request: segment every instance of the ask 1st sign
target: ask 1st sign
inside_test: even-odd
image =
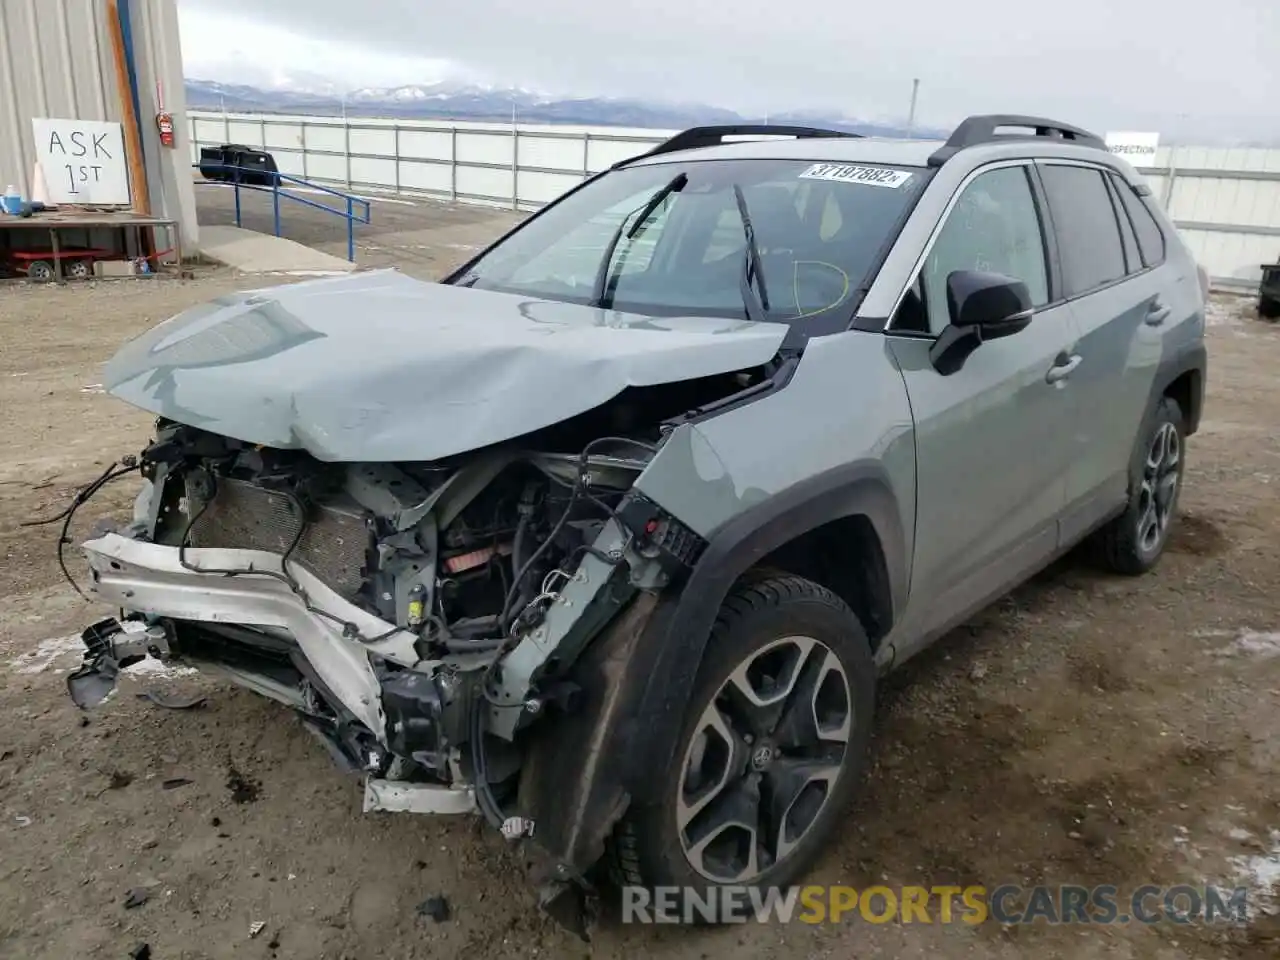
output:
[[[130,201],[128,174],[121,123],[115,122],[38,118],[32,119],[36,160],[40,167],[49,200],[56,204],[83,205],[128,205]]]

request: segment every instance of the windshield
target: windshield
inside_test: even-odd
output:
[[[710,315],[810,324],[818,317],[850,313],[854,297],[903,215],[910,210],[927,177],[921,169],[792,160],[737,159],[640,165],[614,170],[563,199],[480,257],[456,282],[465,286],[654,315]]]

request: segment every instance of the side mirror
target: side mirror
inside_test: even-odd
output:
[[[1001,274],[966,270],[952,272],[947,279],[947,296],[950,325],[944,329],[930,350],[930,361],[940,374],[949,375],[959,370],[967,358],[983,341],[1013,335],[1026,328],[1032,320],[1034,310],[1028,286],[1021,281]]]

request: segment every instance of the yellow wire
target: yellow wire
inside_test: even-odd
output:
[[[798,320],[819,314],[836,306],[842,302],[850,291],[851,282],[847,272],[838,266],[829,262],[813,260],[793,260],[793,295],[798,311],[800,306],[798,283],[798,268],[800,264],[805,263],[829,268],[840,274],[843,279],[843,290],[836,300],[829,304],[812,311],[799,313],[794,319]]]

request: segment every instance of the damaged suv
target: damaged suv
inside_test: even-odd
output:
[[[980,116],[965,121],[945,144],[871,139],[806,128],[696,128],[585,181],[436,284],[384,269],[225,296],[162,323],[121,349],[103,375],[109,393],[158,416],[155,440],[107,476],[137,471],[145,481],[131,521],[84,543],[95,594],[123,612],[85,630],[86,660],[67,682],[82,707],[103,699],[121,666],[146,656],[181,659],[289,705],[341,763],[365,777],[365,809],[481,815],[506,837],[530,842],[545,906],[578,908],[602,861],[626,885],[774,885],[795,882],[842,825],[843,808],[862,775],[878,677],[1082,540],[1114,571],[1139,574],[1158,562],[1174,520],[1187,436],[1197,429],[1204,391],[1206,278],[1139,177],[1095,136],[1050,119]]]

